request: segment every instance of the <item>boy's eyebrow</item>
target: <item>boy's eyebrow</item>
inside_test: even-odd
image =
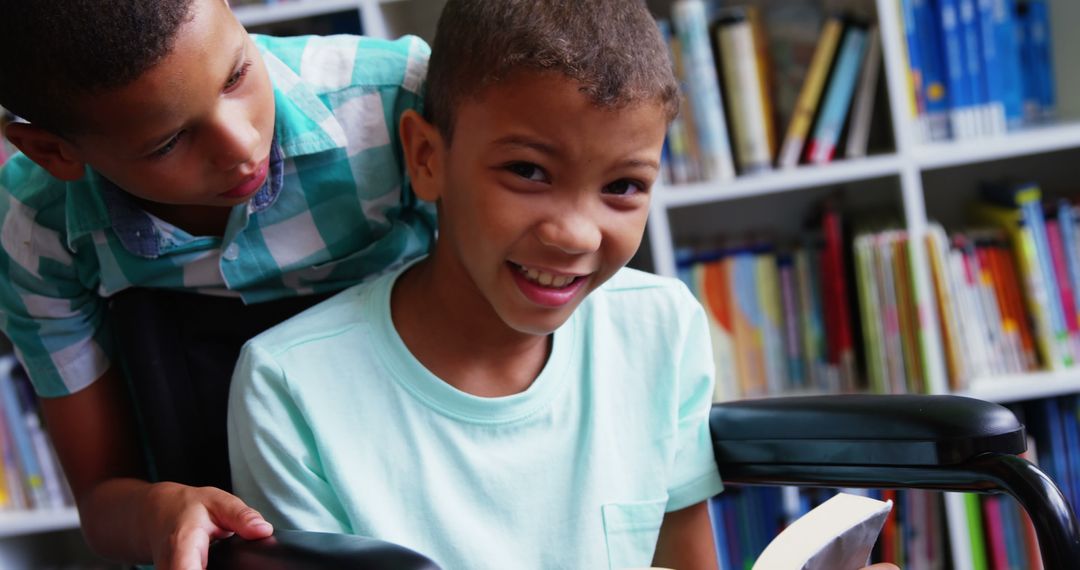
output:
[[[493,141],[494,146],[526,148],[534,150],[544,154],[558,158],[563,154],[557,146],[545,143],[520,135],[509,135]],[[660,167],[658,162],[654,160],[634,158],[628,158],[617,163],[619,167],[638,168],[648,168],[659,171]]]
[[[562,154],[556,146],[538,141],[521,135],[509,135],[493,141],[495,146],[528,148],[550,156],[558,157]]]

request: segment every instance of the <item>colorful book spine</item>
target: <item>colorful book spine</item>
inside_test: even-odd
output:
[[[867,46],[862,68],[859,74],[859,83],[853,106],[844,154],[846,158],[859,158],[867,155],[870,130],[878,84],[879,72],[881,64],[881,50],[878,26],[871,26],[867,38]]]
[[[770,134],[771,118],[767,114],[769,93],[765,92],[764,70],[759,58],[754,28],[746,8],[733,8],[725,11],[716,24],[714,33],[720,65],[722,84],[737,169],[742,173],[751,173],[771,169],[773,157],[772,138]]]
[[[690,104],[693,114],[700,148],[703,174],[705,178],[715,180],[730,180],[736,175],[728,138],[728,130],[724,115],[724,105],[709,39],[706,3],[702,0],[677,0],[672,6],[672,24],[682,47]]]
[[[832,161],[835,155],[837,143],[849,112],[858,75],[865,52],[867,28],[850,22],[846,27],[837,58],[836,64],[829,79],[820,114],[812,130],[812,135],[807,145],[805,156],[807,162],[820,164]]]
[[[8,429],[14,442],[18,467],[22,475],[22,483],[27,493],[29,501],[33,507],[43,507],[49,505],[50,501],[41,468],[30,433],[26,425],[12,374],[15,368],[14,357],[6,356],[0,360],[0,403],[3,407]]]
[[[824,24],[793,113],[780,150],[777,163],[780,168],[792,168],[798,165],[801,156],[823,93],[843,31],[843,22],[836,18],[830,18]]]

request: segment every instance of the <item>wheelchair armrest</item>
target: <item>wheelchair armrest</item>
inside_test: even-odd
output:
[[[208,570],[327,570],[345,568],[362,568],[368,570],[439,570],[438,566],[425,556],[404,547],[383,541],[351,535],[280,530],[276,530],[270,538],[254,541],[247,541],[235,536],[212,545],[209,551]]]
[[[1020,454],[1026,449],[1024,428],[1006,407],[979,400],[955,396],[893,395],[831,395],[822,396],[769,398],[716,404],[711,411],[710,424],[717,461],[723,474],[725,465],[740,464],[890,465],[953,466],[982,453]]]

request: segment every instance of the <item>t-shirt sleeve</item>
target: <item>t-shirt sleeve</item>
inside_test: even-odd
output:
[[[276,527],[317,532],[352,533],[351,526],[335,492],[325,477],[313,435],[299,405],[289,388],[286,373],[268,353],[249,341],[243,350],[234,373],[230,394],[228,421],[228,443],[234,491],[236,495],[258,511]]]
[[[13,344],[18,358],[25,368],[38,395],[45,397],[65,396],[80,390],[91,384],[109,368],[112,351],[112,338],[106,325],[106,301],[83,282],[87,272],[68,248],[64,231],[65,212],[58,206],[39,211],[20,201],[8,191],[9,185],[21,183],[14,164],[8,163],[0,180],[0,327]]]
[[[688,311],[692,312],[680,334],[681,355],[677,357],[678,367],[676,380],[679,392],[678,423],[672,482],[669,488],[668,512],[689,507],[721,492],[723,487],[715,460],[709,426],[709,415],[711,408],[715,373],[704,309],[686,292]]]

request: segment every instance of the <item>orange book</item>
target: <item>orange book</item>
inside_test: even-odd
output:
[[[1016,265],[1013,261],[1012,254],[1007,246],[1000,242],[991,251],[990,258],[995,265],[1009,313],[1016,323],[1020,337],[1024,368],[1030,370],[1038,367],[1038,350],[1031,332],[1031,326],[1024,308],[1024,300],[1020,290],[1020,273],[1016,273]]]

